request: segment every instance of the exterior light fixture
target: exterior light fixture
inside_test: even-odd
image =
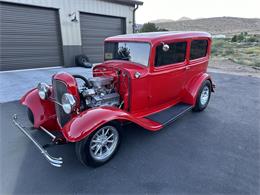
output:
[[[71,22],[78,22],[77,15],[76,15],[76,12],[74,12],[68,15],[69,17],[73,17],[73,19],[71,19]],[[74,17],[73,16],[74,16]]]

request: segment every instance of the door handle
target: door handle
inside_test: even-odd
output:
[[[190,66],[186,66],[186,70],[190,70]]]

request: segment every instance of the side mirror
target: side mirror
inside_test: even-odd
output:
[[[168,44],[164,44],[163,42],[163,45],[162,50],[165,52],[169,51],[170,48]]]

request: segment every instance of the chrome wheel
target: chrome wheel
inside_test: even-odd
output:
[[[100,129],[95,133],[90,142],[90,154],[92,157],[94,159],[98,161],[103,161],[107,159],[112,155],[116,148],[118,144],[119,136],[118,132],[116,128],[112,126],[105,126]]]
[[[205,85],[201,93],[200,98],[200,102],[202,106],[206,105],[209,99],[210,91],[209,87],[206,85]]]

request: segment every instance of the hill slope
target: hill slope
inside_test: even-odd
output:
[[[167,22],[157,23],[156,25],[160,27],[161,28],[165,28],[169,30],[178,31],[205,31],[209,32],[213,34],[226,34],[226,35],[239,33],[242,32],[246,32],[260,34],[260,19],[255,18],[255,19],[242,18],[228,17],[217,17],[213,18],[208,18],[189,20],[177,21]]]
[[[187,17],[186,18],[185,16],[180,18],[176,21],[180,21],[193,20],[191,18]]]
[[[156,20],[152,20],[148,22],[151,23],[156,23],[154,24],[161,23],[167,23],[174,22],[174,20],[168,19],[158,19]]]

